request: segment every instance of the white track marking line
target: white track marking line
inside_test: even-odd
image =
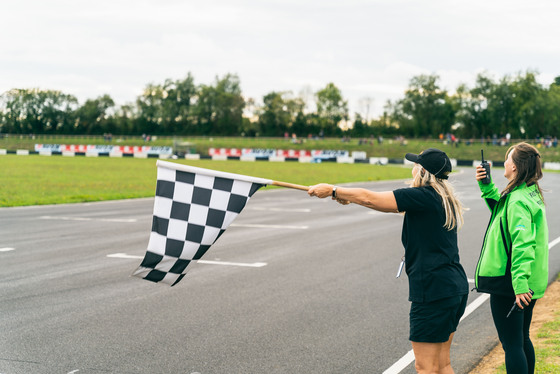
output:
[[[414,361],[414,354],[412,349],[409,352],[396,362],[393,365],[383,372],[383,374],[398,374],[410,364]],[[462,317],[460,321],[464,319],[479,307],[486,301],[490,298],[490,294],[483,294],[477,298],[466,307],[465,312]],[[549,243],[549,250],[560,242],[560,236]],[[469,282],[474,282],[475,281],[469,278]]]
[[[210,264],[219,265],[230,266],[249,267],[253,267],[257,268],[259,267],[263,267],[267,265],[268,264],[263,262],[247,263],[227,262],[220,261],[200,260],[198,260],[197,263]]]
[[[299,229],[304,230],[309,228],[309,226],[300,226],[280,225],[276,225],[256,224],[239,224],[233,223],[229,226],[232,227],[239,227],[258,228],[262,228],[283,229]]]
[[[113,222],[132,223],[137,222],[137,219],[124,219],[98,218],[78,217],[56,216],[42,216],[37,218],[40,218],[38,219],[52,220],[75,221],[90,221],[109,222]]]
[[[231,266],[248,267],[252,267],[256,268],[265,266],[268,264],[263,262],[247,263],[231,262],[221,261],[199,260],[196,262],[198,263],[216,265]],[[145,257],[134,255],[130,255],[123,253],[117,253],[113,254],[110,254],[106,256],[112,258],[135,259],[142,259]]]
[[[244,210],[262,211],[284,212],[299,212],[306,213],[311,212],[311,209],[299,208],[275,208],[255,207],[248,207]]]
[[[0,252],[6,252],[15,250],[15,248],[7,247],[3,248],[0,248]]]
[[[549,250],[553,247],[559,243],[560,243],[560,237],[557,238],[551,242],[549,244]]]

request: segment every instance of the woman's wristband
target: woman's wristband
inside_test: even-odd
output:
[[[337,189],[337,186],[333,186],[332,193],[332,198],[337,198],[337,192],[336,194]]]

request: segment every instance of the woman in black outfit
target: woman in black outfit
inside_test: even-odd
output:
[[[460,263],[457,242],[457,229],[463,224],[463,208],[447,178],[452,169],[450,160],[444,152],[432,148],[424,151],[418,155],[409,153],[405,157],[416,164],[412,170],[413,179],[409,187],[385,192],[376,192],[360,188],[339,187],[328,184],[318,184],[309,188],[308,195],[323,198],[330,197],[342,204],[355,203],[381,212],[404,213],[402,240],[405,250],[405,268],[409,279],[410,323],[410,337],[415,357],[415,366],[418,373],[432,373],[449,374],[454,373],[450,363],[450,348],[454,333],[466,306],[468,290],[468,281],[463,268]]]

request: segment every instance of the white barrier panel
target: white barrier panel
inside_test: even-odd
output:
[[[200,160],[200,154],[186,154],[185,157],[185,159],[190,160]]]
[[[363,160],[367,159],[367,153],[363,151],[352,151],[352,157],[354,160],[358,159]]]
[[[16,155],[29,155],[29,151],[27,150],[17,150],[16,153]]]
[[[543,167],[544,169],[553,170],[560,170],[560,163],[558,162],[545,162]]]
[[[133,156],[135,158],[148,158],[148,157],[147,153],[134,153]]]
[[[337,157],[336,160],[337,163],[342,163],[353,164],[354,162],[354,158],[352,157],[344,156],[340,156],[342,157]]]
[[[7,150],[5,149],[0,149],[0,155],[7,155]]]
[[[269,157],[269,161],[274,162],[283,162],[285,161],[285,157],[281,156],[271,156],[273,157]]]
[[[240,161],[248,161],[252,162],[256,161],[256,157],[252,155],[243,155],[240,157]]]
[[[309,163],[313,161],[313,157],[300,157],[298,160],[298,162],[303,163]]]
[[[388,158],[384,157],[370,157],[369,162],[370,164],[383,165],[387,165],[388,163]]]
[[[224,161],[227,160],[228,155],[212,155],[212,160]]]
[[[172,158],[172,155],[166,154],[162,154],[157,158],[162,159],[168,159]]]
[[[60,154],[62,154],[62,156],[67,157],[73,157],[75,156],[75,152],[69,151],[64,151]]]
[[[112,152],[108,155],[111,157],[119,158],[123,157],[123,153],[119,152]]]
[[[49,150],[41,150],[40,152],[39,150],[39,155],[44,156],[51,156],[52,154],[53,153]]]
[[[99,155],[99,153],[95,151],[87,151],[85,154],[86,157],[98,157]]]

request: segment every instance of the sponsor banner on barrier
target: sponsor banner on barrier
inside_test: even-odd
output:
[[[241,149],[231,148],[209,148],[209,156],[220,156],[235,157],[239,157],[243,154],[241,154]]]
[[[252,149],[246,148],[242,149],[230,148],[209,148],[209,156],[220,156],[231,157],[252,156],[256,158],[269,158],[273,157],[294,158],[311,158],[319,160],[334,159],[341,157],[349,157],[349,151],[345,150],[294,150],[272,149],[258,149],[260,148]]]
[[[349,157],[349,152],[346,150],[314,150],[311,152],[311,156],[315,159],[333,159]]]
[[[277,154],[276,155],[277,157],[292,158],[297,158],[310,157],[311,155],[311,151],[307,150],[277,150]]]
[[[242,156],[248,156],[258,158],[264,158],[275,157],[276,155],[276,150],[274,149],[263,149],[259,148],[253,149],[248,149],[244,148],[243,150],[242,148]]]
[[[155,155],[172,155],[172,148],[164,146],[126,146],[104,145],[77,145],[55,144],[35,144],[35,151],[37,152],[46,151],[64,153],[62,152],[88,153],[90,154],[95,153],[99,154],[106,153],[138,154]]]

